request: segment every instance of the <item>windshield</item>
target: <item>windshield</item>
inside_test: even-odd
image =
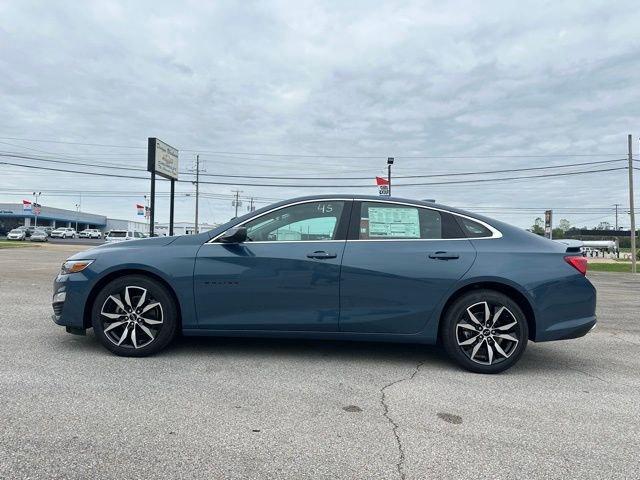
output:
[[[23,231],[20,229],[13,229],[9,232],[12,233],[20,233]]]
[[[124,231],[111,231],[108,236],[113,238],[114,237],[121,238],[126,237],[126,232]]]

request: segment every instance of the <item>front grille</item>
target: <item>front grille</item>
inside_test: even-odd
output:
[[[56,316],[60,316],[62,312],[63,306],[64,303],[62,302],[58,303],[56,303],[52,304],[53,309]]]

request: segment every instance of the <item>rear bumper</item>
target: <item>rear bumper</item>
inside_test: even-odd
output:
[[[557,323],[543,331],[538,333],[535,340],[537,342],[571,339],[578,338],[584,336],[592,330],[596,326],[597,320],[595,315],[589,317],[581,318]]]

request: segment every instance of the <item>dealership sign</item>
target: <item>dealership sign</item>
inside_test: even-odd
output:
[[[389,189],[389,180],[382,177],[376,176],[376,183],[379,189],[379,195],[388,195],[390,194]]]
[[[148,170],[166,178],[176,180],[178,179],[178,150],[156,138],[149,138]]]

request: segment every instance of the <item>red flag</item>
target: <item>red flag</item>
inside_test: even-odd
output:
[[[376,176],[376,185],[381,186],[385,185],[389,185],[389,183],[388,179],[382,177]]]

